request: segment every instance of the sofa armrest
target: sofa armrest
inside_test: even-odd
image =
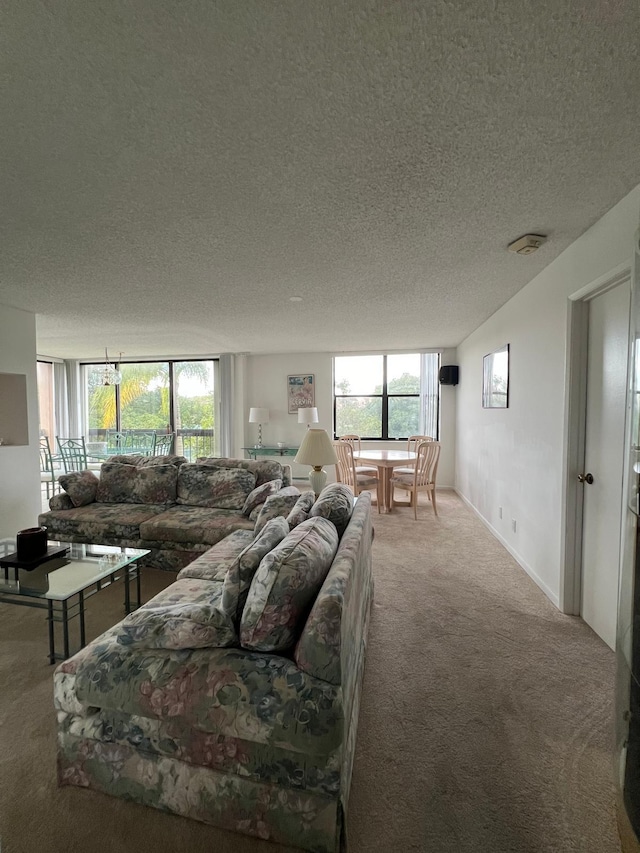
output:
[[[50,510],[63,510],[72,509],[74,505],[69,495],[65,493],[60,493],[49,498],[49,506]]]

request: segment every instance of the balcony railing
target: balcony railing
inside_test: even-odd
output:
[[[195,461],[198,456],[214,456],[214,429],[187,429],[183,428],[178,430],[174,445],[173,453],[177,455],[184,455],[190,462]],[[121,431],[121,435],[129,436],[131,446],[136,447],[142,446],[145,441],[155,432],[158,437],[166,433],[160,430],[131,429]],[[92,442],[109,442],[115,432],[114,430],[100,429],[89,431],[88,440]]]

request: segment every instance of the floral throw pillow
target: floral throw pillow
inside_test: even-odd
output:
[[[299,525],[263,558],[251,584],[240,624],[240,640],[243,647],[254,650],[269,652],[283,652],[289,650],[296,642],[311,608],[333,561],[338,545],[338,536],[335,526],[324,518],[310,518]]]
[[[241,510],[248,496],[255,487],[256,479],[254,474],[246,470],[238,468],[226,468],[189,463],[181,465],[178,470],[177,503],[212,508]]]
[[[343,533],[347,526],[353,512],[354,498],[353,492],[345,485],[340,483],[329,484],[324,488],[311,508],[309,515],[313,517],[322,517],[331,521],[337,528],[339,535]]]
[[[269,496],[274,494],[282,488],[282,479],[276,479],[267,482],[254,488],[247,497],[242,510],[242,514],[251,517],[252,511],[257,510],[266,500]]]
[[[306,491],[301,494],[293,508],[286,518],[290,531],[308,518],[310,510],[315,500],[315,495],[313,491]]]
[[[299,490],[293,486],[289,486],[280,490],[275,494],[269,497],[262,506],[256,520],[254,531],[256,536],[262,529],[267,522],[273,518],[281,516],[286,517],[295,505],[300,495]]]
[[[238,556],[229,567],[223,583],[222,602],[223,610],[231,616],[235,623],[239,623],[252,580],[264,556],[280,543],[289,532],[288,525],[283,517],[277,517],[268,522],[257,536]]]
[[[58,478],[60,484],[71,500],[74,507],[82,507],[95,501],[99,484],[99,480],[92,471],[86,470],[85,471],[71,472],[62,475]]]

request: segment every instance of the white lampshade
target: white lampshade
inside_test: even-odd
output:
[[[261,408],[251,407],[249,415],[249,423],[258,423],[260,424],[269,422],[269,408]]]
[[[319,420],[318,415],[318,411],[317,407],[311,407],[307,408],[298,408],[298,423],[302,423],[306,424],[317,423]]]
[[[337,464],[338,460],[334,448],[325,429],[308,429],[294,460],[297,463],[310,465],[314,468],[309,475],[310,485],[317,496],[324,486],[327,478],[326,472],[321,469],[323,465]]]

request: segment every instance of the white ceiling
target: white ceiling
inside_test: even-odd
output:
[[[0,303],[38,313],[38,352],[64,357],[90,357],[102,354],[156,355],[417,348],[458,344],[640,181],[640,4],[635,0],[347,0],[64,0],[4,0],[0,14],[0,230]],[[532,257],[517,257],[504,248],[525,231],[549,234],[549,242]]]

